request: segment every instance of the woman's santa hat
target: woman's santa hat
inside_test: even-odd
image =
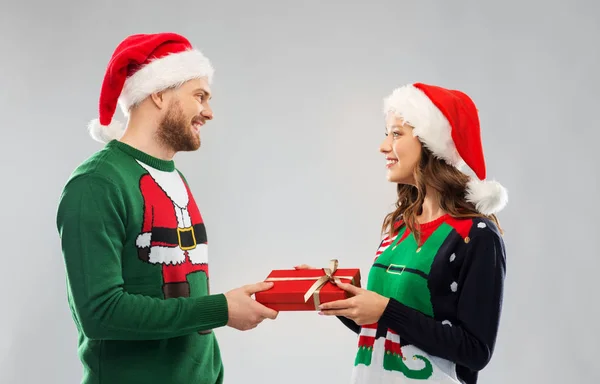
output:
[[[479,180],[471,179],[467,185],[466,197],[468,201],[473,203],[478,211],[487,215],[497,213],[506,206],[508,198],[506,189],[496,181],[486,181],[486,168],[481,139],[479,118],[477,109],[473,101],[463,92],[421,83],[414,83],[395,89],[384,101],[384,114],[392,113],[402,119],[414,128],[413,133],[434,155],[459,169],[465,164],[471,168]]]
[[[120,138],[124,130],[124,125],[120,122],[112,120],[118,103],[126,117],[130,108],[140,102],[153,93],[172,87],[178,86],[189,80],[197,78],[206,78],[210,85],[212,81],[214,70],[209,60],[199,51],[193,48],[189,41],[183,36],[173,33],[158,33],[156,34],[137,34],[126,37],[116,48],[108,65],[102,86],[99,103],[99,118],[91,121],[88,127],[91,136],[96,140],[103,143]]]

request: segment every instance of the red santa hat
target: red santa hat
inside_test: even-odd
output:
[[[88,127],[91,136],[96,140],[103,143],[120,138],[124,130],[124,125],[120,122],[112,120],[118,103],[126,117],[130,108],[143,100],[151,94],[178,85],[195,78],[206,78],[210,85],[213,76],[214,70],[209,60],[199,51],[193,48],[188,40],[183,36],[173,33],[158,33],[156,34],[137,34],[126,37],[116,48],[110,60],[103,80],[99,102],[99,118],[91,121]]]
[[[473,178],[467,183],[466,199],[474,204],[478,211],[487,215],[499,212],[506,206],[508,199],[507,191],[502,185],[495,181],[486,180],[486,167],[481,140],[480,125],[477,108],[471,98],[461,91],[446,89],[441,87],[419,83],[414,83],[395,89],[384,101],[384,114],[393,113],[402,119],[413,127],[413,134],[437,157],[459,169],[465,164],[472,169],[479,180]]]

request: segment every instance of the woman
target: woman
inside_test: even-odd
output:
[[[360,335],[353,374],[353,383],[476,383],[478,374],[489,362],[495,345],[502,303],[505,268],[505,250],[496,215],[507,203],[507,193],[499,183],[484,180],[486,176],[477,109],[471,99],[462,92],[419,83],[398,88],[385,100],[386,136],[380,149],[387,159],[387,180],[397,184],[398,198],[395,210],[386,217],[383,224],[384,236],[369,274],[367,290],[338,282],[338,286],[352,294],[351,298],[320,305],[320,314],[338,317],[351,329]],[[465,163],[472,169],[479,180],[470,178],[458,169]]]

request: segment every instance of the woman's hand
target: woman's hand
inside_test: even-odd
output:
[[[384,297],[374,292],[357,287],[353,285],[336,281],[336,285],[354,296],[347,299],[325,303],[319,306],[320,314],[331,316],[342,316],[350,319],[359,325],[372,324],[378,322],[389,302],[389,298]]]
[[[372,291],[367,290],[336,280],[337,286],[353,295],[353,297],[346,299],[322,304],[319,308],[321,315],[336,316],[342,316],[351,319],[358,325],[372,324],[378,322],[389,302],[389,298],[384,297]],[[315,268],[306,264],[302,264],[294,267],[296,269],[313,269]]]

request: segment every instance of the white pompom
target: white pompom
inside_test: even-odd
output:
[[[473,203],[478,211],[483,214],[488,215],[494,214],[502,210],[506,205],[508,201],[508,192],[501,184],[495,181],[492,181],[471,179],[468,183],[466,197],[467,201]]]
[[[93,119],[88,125],[88,130],[91,137],[95,140],[101,143],[107,143],[112,140],[119,139],[123,135],[124,131],[124,126],[120,121],[112,120],[108,126],[101,125],[99,119]]]

